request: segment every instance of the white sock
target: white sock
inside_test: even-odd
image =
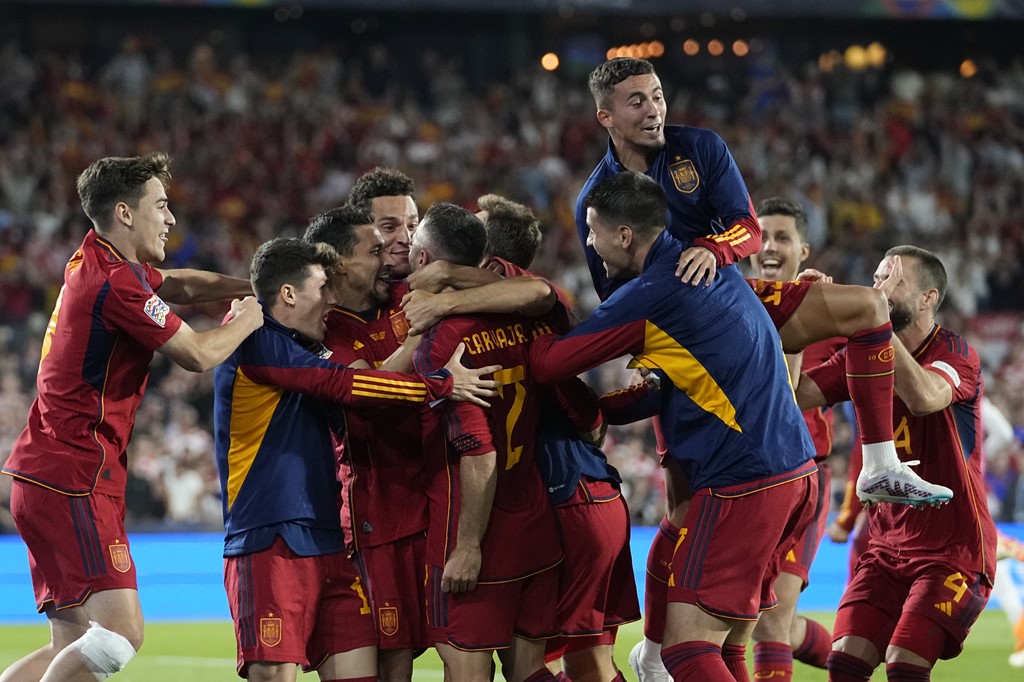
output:
[[[642,666],[646,669],[664,669],[664,664],[661,658],[661,643],[655,642],[645,637],[641,649],[640,659]]]
[[[862,444],[863,462],[863,470],[869,474],[876,472],[877,470],[894,467],[899,463],[899,459],[897,455],[893,440],[867,444]]]

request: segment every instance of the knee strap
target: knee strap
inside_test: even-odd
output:
[[[90,627],[83,636],[67,647],[77,650],[84,660],[89,670],[99,682],[103,681],[123,669],[136,653],[135,649],[129,641],[121,635],[106,629],[94,621],[90,621]]]

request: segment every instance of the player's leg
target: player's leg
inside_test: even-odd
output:
[[[143,635],[143,619],[137,591],[132,589],[117,589],[96,593],[80,606],[47,613],[55,642],[69,642],[54,656],[40,682],[95,682],[102,675],[110,676],[121,670],[141,647]]]
[[[777,600],[775,608],[762,612],[753,631],[754,649],[754,672],[764,677],[786,679],[781,675],[775,674],[780,663],[791,672],[793,656],[790,637],[798,599],[803,586],[803,580],[799,576],[789,572],[781,572],[773,585]]]
[[[491,663],[493,654],[493,650],[481,651],[462,651],[448,644],[438,643],[435,647],[445,667],[445,676],[446,682],[491,682]]]
[[[321,682],[339,682],[343,680],[350,682],[373,682],[379,679],[377,672],[377,649],[375,645],[362,647],[330,656],[318,670]]]
[[[293,663],[252,662],[247,665],[247,679],[251,682],[294,682],[297,678],[297,665]]]
[[[848,386],[863,446],[863,469],[857,485],[859,497],[866,502],[893,502],[910,504],[941,503],[952,499],[951,489],[926,482],[898,459],[893,441],[892,405],[894,354],[891,348],[892,327],[889,321],[887,299],[880,291],[866,287],[818,282],[809,287],[801,302],[779,331],[786,352],[797,352],[811,343],[837,336],[847,337],[846,364]]]
[[[612,682],[619,679],[620,674],[613,661],[614,644],[601,644],[568,651],[563,656],[564,670],[569,679],[575,682]]]

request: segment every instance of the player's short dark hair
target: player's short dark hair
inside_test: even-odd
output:
[[[602,181],[593,187],[584,199],[584,206],[595,210],[604,222],[627,225],[636,233],[644,238],[655,236],[665,227],[667,203],[664,193],[658,183],[640,172],[624,171]]]
[[[95,226],[101,230],[107,228],[113,208],[119,201],[136,208],[145,192],[145,184],[155,176],[166,187],[172,177],[169,171],[170,157],[164,152],[154,152],[140,157],[105,157],[94,162],[79,175],[76,183],[83,210]]]
[[[539,220],[527,206],[495,194],[487,194],[480,197],[477,202],[479,210],[488,212],[485,222],[487,240],[486,255],[499,257],[524,269],[529,267],[539,251],[542,236]]]
[[[405,196],[414,197],[415,185],[411,178],[397,169],[381,167],[376,167],[357,178],[350,193],[348,203],[363,206],[370,206],[374,198],[394,196]]]
[[[653,64],[647,60],[630,57],[616,57],[597,66],[590,74],[588,80],[588,86],[594,100],[598,107],[605,107],[616,85],[630,77],[655,73]]]
[[[806,242],[808,231],[808,220],[806,212],[800,204],[780,196],[772,196],[761,201],[756,208],[757,216],[778,215],[793,217],[796,229],[802,241]]]
[[[325,243],[331,246],[341,257],[350,257],[358,240],[356,228],[360,226],[373,224],[373,219],[369,208],[365,206],[358,206],[351,204],[346,204],[340,207],[328,210],[312,218],[303,236],[306,241],[314,243]]]
[[[483,222],[477,216],[465,209],[450,203],[440,202],[431,206],[423,217],[419,230],[427,225],[427,230],[424,235],[429,252],[434,259],[447,261],[457,265],[478,266],[482,260],[487,241],[486,229]]]
[[[935,307],[937,310],[945,298],[948,280],[946,271],[942,262],[936,255],[922,248],[911,245],[900,245],[888,249],[885,256],[911,257],[917,260],[920,266],[918,270],[921,290],[935,288],[938,292],[938,300]]]
[[[337,263],[338,255],[332,247],[322,242],[314,243],[299,238],[275,238],[261,245],[253,255],[250,267],[250,276],[252,287],[257,296],[267,302],[273,301],[282,286],[286,284],[300,286],[311,276],[311,266],[320,265],[329,275]]]

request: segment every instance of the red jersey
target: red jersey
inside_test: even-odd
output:
[[[562,556],[554,516],[535,462],[541,391],[531,378],[528,367],[529,345],[537,336],[551,332],[546,323],[514,315],[481,315],[446,318],[426,334],[414,356],[416,369],[440,367],[445,364],[461,341],[467,344],[463,362],[469,366],[502,365],[494,377],[503,384],[487,410],[467,402],[449,403],[439,416],[424,421],[424,453],[429,475],[430,523],[427,540],[427,562],[432,565],[443,567],[456,543],[460,509],[459,459],[496,451],[497,485],[487,528],[481,545],[482,561],[479,582],[501,582],[529,575],[557,563]]]
[[[163,282],[161,274],[149,265],[129,262],[102,236],[91,230],[66,266],[64,283],[45,332],[37,381],[38,396],[30,408],[28,424],[16,442],[2,472],[68,495],[89,495],[92,491],[123,498],[127,479],[127,449],[137,411],[147,384],[153,353],[176,333],[183,322],[155,292]]]
[[[825,460],[831,452],[833,444],[833,415],[830,407],[821,407],[803,411],[803,415],[815,447],[815,461],[820,462]],[[843,337],[836,337],[811,344],[803,350],[802,371],[806,371],[810,369],[821,365],[827,361],[837,352],[845,347],[847,339]]]
[[[988,510],[981,468],[982,451],[981,404],[983,385],[978,354],[960,336],[936,325],[926,340],[912,354],[920,365],[944,378],[952,387],[953,399],[947,408],[928,415],[914,416],[899,397],[894,398],[894,442],[902,460],[921,460],[915,470],[923,479],[951,488],[953,500],[938,509],[917,510],[906,505],[880,504],[869,509],[870,546],[898,556],[941,558],[964,570],[984,574],[991,582],[995,569],[996,529]],[[845,357],[841,354],[821,367],[808,373],[831,403],[849,399],[845,376]]]
[[[402,406],[371,410],[346,410],[348,434],[344,452],[339,459],[339,478],[342,484],[341,520],[348,542],[355,548],[380,546],[423,531],[427,528],[426,474],[422,454],[420,411],[417,406]],[[409,326],[400,304],[408,288],[406,282],[395,282],[390,287],[390,303],[372,312],[371,318],[337,307],[328,312],[324,344],[335,353],[331,359],[347,366],[360,358],[375,368],[395,352],[408,335]]]

